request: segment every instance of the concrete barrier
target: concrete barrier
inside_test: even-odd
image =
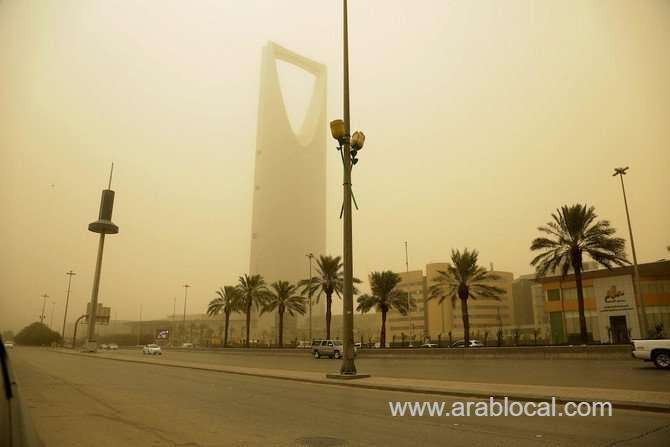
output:
[[[578,346],[532,346],[510,347],[448,348],[393,348],[375,349],[367,348],[359,349],[358,353],[359,357],[372,358],[433,358],[456,359],[517,359],[521,360],[556,359],[611,360],[626,360],[631,359],[631,345],[582,345]],[[220,353],[242,355],[271,355],[304,356],[309,354],[310,348],[232,348],[192,348],[188,349],[174,348],[163,348],[168,351],[172,350],[176,351],[198,353]]]

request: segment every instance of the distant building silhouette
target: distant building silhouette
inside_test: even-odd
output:
[[[309,276],[305,253],[325,254],[326,236],[326,67],[269,41],[263,49],[261,68],[254,183],[250,268],[251,274],[261,274],[269,284],[277,280],[285,280],[294,283]],[[297,134],[293,132],[282,95],[277,66],[278,59],[292,64],[314,75],[315,80],[311,99],[302,128]],[[256,324],[251,336],[260,339],[271,339],[276,336],[276,315],[261,315],[255,314]],[[296,320],[286,316],[285,321],[285,340],[291,340],[296,335]],[[313,305],[313,316],[324,314],[322,299],[319,305]]]

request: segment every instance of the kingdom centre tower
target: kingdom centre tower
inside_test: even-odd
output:
[[[324,65],[297,54],[272,42],[268,42],[262,52],[255,166],[250,263],[250,274],[262,274],[268,284],[280,279],[294,283],[308,276],[308,253],[325,254],[326,242],[326,69]],[[292,129],[282,92],[277,65],[278,61],[286,62],[313,75],[315,79],[312,93],[302,126],[297,133]],[[276,342],[276,313],[259,316],[256,311],[250,338]],[[284,338],[287,342],[296,336],[296,320],[285,314]],[[312,311],[313,319],[324,314],[324,300],[317,305],[313,303]]]

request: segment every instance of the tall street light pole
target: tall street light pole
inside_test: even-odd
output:
[[[65,336],[65,332],[69,302],[69,298],[71,289],[71,284],[72,276],[76,275],[76,273],[71,270],[66,273],[68,277],[68,285],[66,295],[66,300],[64,312],[64,316],[62,330],[62,338],[64,342]]]
[[[408,282],[407,295],[407,306],[408,324],[409,338],[408,347],[412,347],[412,327],[411,304],[411,300],[409,288],[409,278],[408,271],[409,273],[408,264],[408,245],[407,241],[404,242],[405,248],[405,253],[406,275],[407,275],[406,280]]]
[[[176,326],[176,296],[174,296],[173,299],[173,306],[172,327],[172,332],[170,339],[171,343],[173,347],[175,346]]]
[[[351,168],[357,163],[356,154],[363,146],[365,138],[363,132],[356,132],[351,136],[350,131],[349,80],[347,0],[343,0],[343,116],[343,120],[335,120],[330,123],[331,133],[338,142],[344,170],[343,181],[343,205],[342,209],[343,219],[343,267],[344,271],[343,286],[343,335],[344,353],[339,374],[327,374],[328,378],[349,378],[368,377],[368,375],[357,374],[354,359],[353,312],[353,258],[352,235],[352,207]]]
[[[53,329],[53,320],[55,309],[55,304],[57,304],[53,301],[51,302],[52,306],[51,311],[50,323],[49,328],[52,329]]]
[[[188,283],[183,285],[185,291],[184,294],[184,299],[183,318],[183,324],[184,336],[186,333],[186,310],[187,294],[188,288],[191,287]]]
[[[633,286],[637,308],[641,335],[641,338],[646,338],[648,329],[647,318],[644,300],[642,294],[640,284],[640,279],[635,247],[629,212],[626,195],[625,187],[623,177],[626,173],[629,167],[623,168],[615,168],[613,176],[619,176],[621,183],[630,239],[633,262],[634,281]]]
[[[308,289],[309,311],[309,321],[308,328],[310,344],[312,341],[312,260],[314,256],[311,252],[305,256],[309,259],[309,285]]]
[[[41,295],[41,296],[43,299],[43,304],[41,313],[40,318],[40,323],[43,324],[46,317],[45,312],[46,303],[46,299],[50,297],[45,293],[46,294]]]

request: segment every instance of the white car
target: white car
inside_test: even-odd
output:
[[[143,347],[143,354],[148,355],[162,355],[161,347],[155,344],[148,344]]]
[[[100,349],[105,350],[109,349],[109,345],[107,344],[101,344],[100,347]]]
[[[439,346],[435,343],[429,342],[426,342],[419,347],[424,348],[436,348]]]
[[[118,345],[116,343],[112,343],[108,345],[108,349],[113,350],[118,350]]]
[[[5,342],[4,343],[4,347],[9,349],[14,348],[14,343],[11,341],[7,341]]]
[[[470,339],[469,342],[469,347],[484,347],[484,345],[481,341],[474,339]],[[453,348],[461,348],[465,347],[465,342],[464,340],[461,340],[457,341],[450,346]]]
[[[654,362],[655,366],[660,369],[670,369],[670,339],[651,339],[647,340],[633,340],[633,347],[632,356],[637,359]]]
[[[182,344],[181,348],[186,349],[190,349],[194,348],[194,345],[191,343],[187,343],[189,342]]]

